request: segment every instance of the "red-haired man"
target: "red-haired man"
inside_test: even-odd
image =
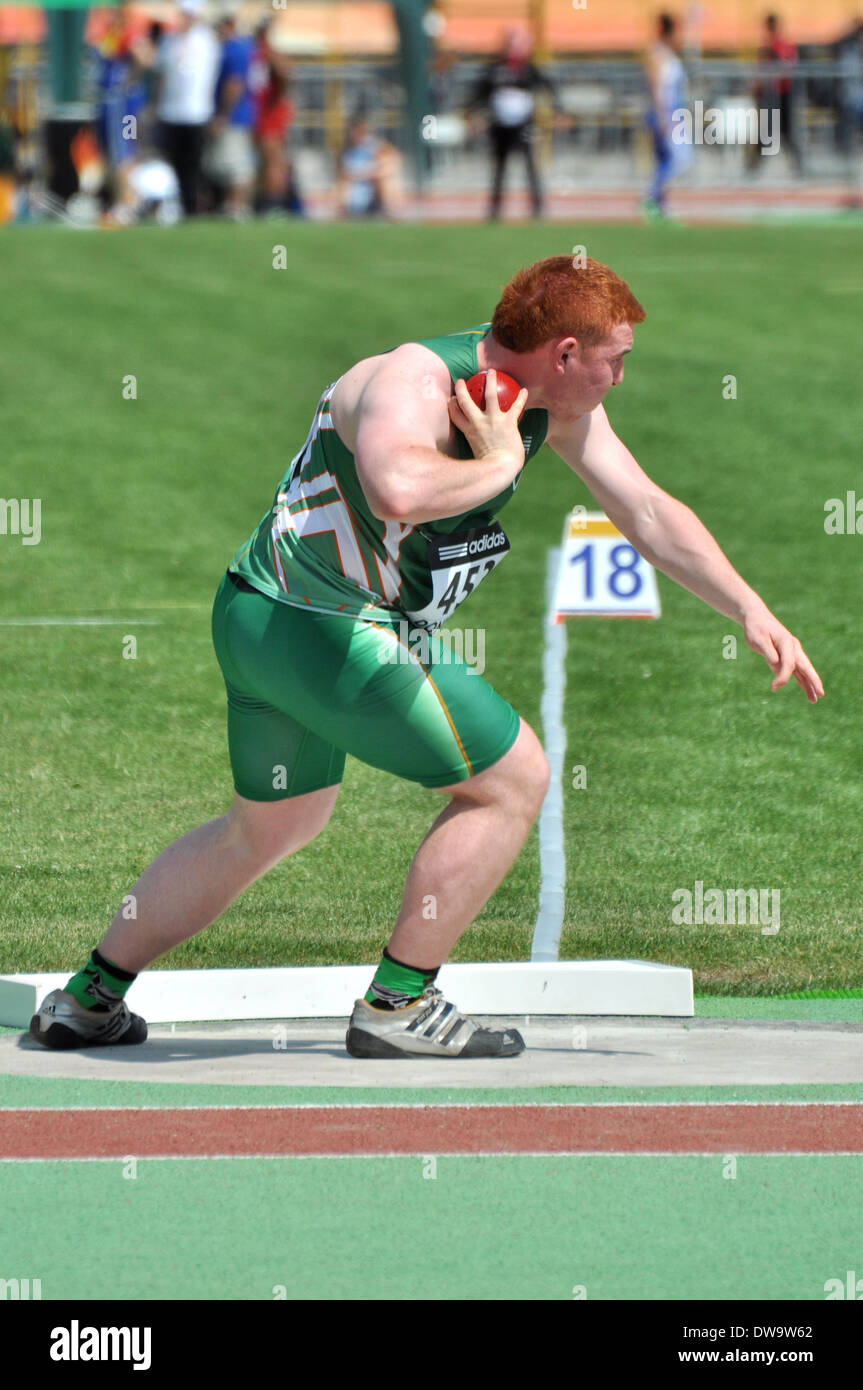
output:
[[[236,794],[228,814],[190,832],[163,851],[134,886],[137,920],[118,915],[85,966],[43,1004],[30,1029],[48,1047],[144,1041],[147,1025],[122,1000],[137,971],[214,920],[247,885],[323,831],[336,802],[346,754],[433,790],[447,801],[412,860],[397,921],[368,993],[355,1004],[346,1039],[356,1057],[518,1055],[525,1045],[515,1029],[487,1030],[459,1012],[435,986],[436,972],[517,857],[545,796],[549,767],[537,736],[495,690],[433,634],[510,548],[496,516],[513,496],[524,465],[545,441],[586,483],[604,511],[647,559],[742,627],[747,640],[774,671],[773,690],[795,677],[812,703],[823,694],[822,682],[797,641],[739,576],[694,513],[651,481],[612,429],[601,402],[624,377],[624,360],[644,311],[626,284],[603,264],[556,256],[521,270],[505,288],[490,323],[401,346],[359,362],[324,391],[310,427],[257,530],[236,554],[218,590],[213,613],[214,642],[227,686],[229,744]],[[509,372],[523,387],[509,411],[500,410],[493,390],[484,413],[470,400],[464,380],[482,370]]]

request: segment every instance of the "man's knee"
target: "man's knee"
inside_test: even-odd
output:
[[[550,766],[544,750],[538,739],[533,734],[534,746],[525,754],[523,763],[516,775],[516,784],[523,792],[525,800],[532,812],[531,820],[538,815],[548,791],[550,780]]]
[[[237,795],[228,816],[233,840],[262,869],[272,866],[309,843],[325,828],[331,816],[338,790],[338,786],[284,800],[272,802],[253,802]]]
[[[454,797],[479,802],[495,802],[514,810],[520,810],[532,821],[538,815],[549,786],[550,772],[548,761],[539,739],[523,720],[517,739],[506,755],[485,771],[450,790]]]

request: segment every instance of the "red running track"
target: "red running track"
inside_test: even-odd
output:
[[[863,1104],[725,1104],[615,1105],[611,1106],[468,1105],[404,1107],[382,1106],[93,1110],[47,1109],[0,1111],[0,1159],[45,1159],[285,1155],[348,1155],[458,1153],[708,1153],[863,1152]]]

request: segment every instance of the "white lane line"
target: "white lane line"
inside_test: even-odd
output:
[[[554,1149],[509,1151],[499,1150],[457,1150],[435,1149],[435,1158],[516,1160],[545,1158],[612,1159],[714,1159],[728,1156],[726,1146],[713,1149]],[[428,1157],[426,1150],[418,1151],[379,1151],[311,1152],[295,1153],[287,1152],[190,1154],[186,1153],[135,1155],[138,1163],[167,1162],[250,1161],[300,1161],[361,1159],[367,1161],[377,1159],[415,1159]],[[737,1149],[734,1156],[776,1159],[809,1157],[823,1160],[848,1157],[861,1158],[860,1150],[821,1150]],[[129,1160],[124,1156],[108,1155],[0,1157],[0,1169],[11,1164],[82,1163],[123,1163]]]
[[[553,607],[560,550],[555,547],[548,550],[546,582],[546,612],[544,628],[542,719],[544,745],[551,769],[550,786],[539,817],[540,871],[539,910],[534,930],[530,960],[535,961],[557,961],[564,915],[566,870],[563,823],[563,776],[566,736],[563,718],[565,687],[566,628],[564,622],[554,623]]]
[[[479,1108],[523,1109],[528,1108],[557,1109],[620,1109],[643,1110],[678,1108],[753,1108],[852,1107],[863,1109],[859,1100],[745,1100],[597,1101],[576,1099],[571,1101],[491,1100],[394,1102],[385,1101],[335,1102],[298,1101],[237,1104],[227,1101],[223,1103],[186,1105],[167,1100],[161,1105],[130,1104],[126,1105],[13,1105],[0,1107],[0,1115],[37,1112],[48,1116],[73,1113],[103,1113],[182,1111],[218,1113],[225,1110],[278,1112],[301,1110],[361,1110],[370,1108],[392,1110],[473,1110]]]
[[[0,626],[19,627],[72,626],[121,626],[126,627],[148,625],[162,625],[162,619],[143,619],[136,617],[119,619],[107,618],[62,616],[58,617],[24,618],[0,619]]]
[[[205,602],[178,600],[168,599],[170,600],[157,600],[127,605],[132,608],[137,608],[143,611],[153,611],[162,609],[208,611],[212,609],[212,600]]]

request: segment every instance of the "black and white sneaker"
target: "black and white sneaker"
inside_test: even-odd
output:
[[[395,1010],[376,1009],[363,999],[357,1000],[350,1020],[346,1038],[347,1051],[354,1058],[450,1057],[470,1058],[518,1056],[526,1049],[523,1038],[517,1030],[494,1031],[484,1028],[458,1011],[434,984],[429,984],[415,1003]]]
[[[93,1046],[130,1045],[142,1043],[146,1040],[148,1031],[145,1019],[131,1013],[124,1001],[120,1000],[111,1008],[84,1008],[74,996],[63,990],[55,990],[46,996],[37,1013],[32,1017],[29,1030],[30,1036],[43,1045],[53,1049],[67,1049]]]

